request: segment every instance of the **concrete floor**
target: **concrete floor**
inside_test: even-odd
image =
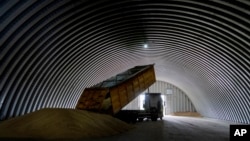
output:
[[[110,137],[107,137],[99,139],[89,139],[89,141],[140,141],[195,141],[229,141],[229,125],[234,123],[213,119],[205,118],[188,117],[166,116],[162,121],[158,120],[157,122],[147,121],[135,124],[136,128],[126,133]]]
[[[191,117],[169,116],[164,116],[163,120],[159,120],[155,122],[151,121],[152,120],[147,121],[139,122],[135,124],[135,128],[127,132],[117,135],[109,137],[99,138],[86,139],[76,140],[77,141],[229,141],[229,125],[236,123],[207,118]],[[17,141],[24,140],[31,140],[29,139],[6,139],[8,140],[19,140]],[[42,141],[42,139],[36,139],[38,141]],[[72,140],[71,138],[66,140]],[[4,139],[0,139],[1,140],[6,140]]]

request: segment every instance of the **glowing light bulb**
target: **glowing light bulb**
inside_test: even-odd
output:
[[[144,48],[148,48],[148,44],[144,44]]]

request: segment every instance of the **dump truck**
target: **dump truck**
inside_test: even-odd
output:
[[[131,122],[133,123],[138,121],[140,122],[144,120],[145,119],[150,119],[153,121],[157,121],[157,120],[159,117],[162,121],[163,113],[163,101],[161,97],[161,93],[145,93],[145,98],[143,106],[144,110],[130,109],[120,110],[115,116],[120,119],[127,122]]]
[[[154,69],[154,64],[149,64],[151,65],[136,66],[105,80],[92,86],[93,87],[85,88],[84,90],[78,101],[77,106],[76,104],[76,109],[82,110],[86,110],[101,113],[108,114],[114,116],[116,116],[121,109],[140,94],[148,88],[154,83],[156,82],[155,74]]]

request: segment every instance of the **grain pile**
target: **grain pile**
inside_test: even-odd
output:
[[[109,136],[121,133],[133,128],[133,126],[125,123],[124,122],[112,117],[112,116],[90,112],[81,110],[67,109],[43,109],[38,111],[22,116],[7,120],[1,123],[0,124],[0,138],[29,138],[52,139],[57,139],[62,138],[67,139],[74,139],[94,137],[98,137]]]

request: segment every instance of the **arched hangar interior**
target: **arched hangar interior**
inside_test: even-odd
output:
[[[83,0],[79,1],[61,0],[15,1],[4,0],[0,2],[0,105],[0,116],[1,120],[21,115],[46,107],[74,108],[84,88],[91,86],[103,80],[135,66],[155,63],[155,68],[157,80],[171,83],[184,91],[202,116],[245,123],[250,123],[250,49],[250,2],[246,0],[234,1],[226,1],[214,0],[208,1],[192,0],[188,1],[184,0],[157,1],[143,0],[130,0],[114,1],[108,0],[98,1]]]

